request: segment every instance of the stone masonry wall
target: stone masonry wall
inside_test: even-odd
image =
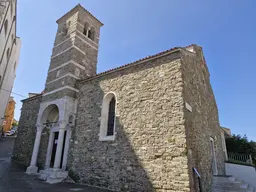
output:
[[[21,114],[19,122],[18,134],[16,139],[15,142],[13,154],[13,158],[22,164],[29,166],[33,150],[33,148],[36,132],[36,127],[37,115],[39,111],[40,104],[42,97],[40,96],[35,96],[37,97],[30,98],[27,100],[23,101],[23,105],[21,110]]]
[[[48,72],[47,80],[46,83],[47,83],[55,79],[56,79],[57,75],[58,70],[59,72],[59,76],[57,77],[61,77],[68,73],[70,73],[78,77],[79,77],[81,76],[77,76],[75,72],[75,70],[77,70],[81,71],[82,69],[78,67],[77,67],[71,62],[68,63],[68,64],[64,66],[59,69],[53,70],[55,71]]]
[[[51,61],[49,69],[52,69],[57,67],[71,60],[72,60],[80,64],[81,64],[82,59],[85,57],[85,54],[77,50],[77,48],[73,47],[70,48],[70,49],[66,51],[61,54],[57,55],[51,59]]]
[[[188,150],[191,187],[196,187],[192,185],[198,181],[192,177],[192,167],[196,167],[201,175],[203,191],[208,192],[211,186],[213,172],[212,171],[212,159],[210,141],[210,137],[214,138],[215,144],[215,150],[217,158],[218,174],[222,175],[225,173],[224,162],[224,153],[222,148],[220,128],[218,116],[218,111],[213,92],[210,83],[208,70],[204,60],[202,51],[200,47],[195,46],[196,54],[185,50],[183,51],[182,70],[184,82],[184,101],[188,103],[192,108],[192,112],[184,108],[186,122],[187,142]]]
[[[74,88],[76,87],[76,83],[77,79],[71,76],[68,76],[64,77],[54,81],[55,82],[48,83],[45,87],[44,91],[47,93],[48,92],[53,91],[59,88],[67,86],[74,87]]]
[[[78,17],[78,13],[74,13],[73,15],[69,16],[69,18],[66,18],[65,22],[59,23],[54,44],[54,46],[58,45],[62,42],[66,40],[71,36],[72,36],[72,32],[73,34],[76,30]]]
[[[182,191],[190,191],[189,186],[189,182],[186,140],[183,111],[182,84],[181,64],[179,50],[167,56],[163,56],[139,65],[135,66],[84,82],[80,84],[79,101],[76,120],[76,126],[72,135],[71,145],[68,162],[69,175],[76,181],[82,183],[107,188],[118,191],[143,192],[157,191],[161,192]],[[99,134],[102,98],[110,91],[117,95],[116,130],[117,134],[115,141],[99,141]]]
[[[50,101],[62,98],[63,96],[63,95],[71,97],[76,98],[76,93],[78,93],[74,91],[66,88],[67,89],[64,89],[60,91],[47,95],[43,96],[42,100],[43,102],[48,101]]]
[[[39,169],[40,170],[44,168],[46,158],[47,150],[48,145],[49,137],[50,132],[45,128],[44,128],[41,136],[40,145],[38,155],[37,162],[37,166]]]

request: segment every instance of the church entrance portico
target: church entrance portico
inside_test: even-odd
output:
[[[67,150],[68,150],[67,144],[68,145],[71,132],[70,133],[70,129],[67,125],[66,129],[63,130],[65,131],[60,130],[59,127],[50,128],[49,131],[50,131],[48,144],[46,157],[45,164],[45,169],[53,168],[58,169],[65,171],[66,167],[66,161],[63,159],[68,157],[65,156],[64,158],[65,152]],[[58,150],[59,140],[60,139],[62,139],[60,132],[62,135],[64,131],[62,148],[60,152],[56,151]],[[56,157],[58,153],[60,154],[60,160],[60,164],[59,166],[56,162]]]
[[[54,102],[41,103],[37,123],[37,130],[30,166],[28,167],[26,172],[29,174],[36,174],[38,171],[37,163],[38,153],[40,149],[40,145],[41,137],[43,130],[46,129],[48,134],[48,141],[46,157],[45,162],[44,169],[39,171],[39,175],[41,179],[47,180],[47,182],[52,183],[58,182],[63,179],[67,177],[68,173],[66,169],[68,155],[70,136],[71,138],[71,128],[73,124],[73,113],[70,111],[75,108],[66,108],[71,105],[68,99],[59,99]]]

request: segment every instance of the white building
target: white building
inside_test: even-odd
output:
[[[4,118],[5,111],[10,95],[16,75],[16,71],[20,52],[20,47],[21,43],[19,38],[16,35],[16,23],[17,19],[16,15],[17,11],[17,0],[0,0],[0,125],[2,125]]]

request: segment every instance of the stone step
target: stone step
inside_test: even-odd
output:
[[[212,192],[255,192],[255,189],[251,187],[246,183],[245,183],[241,180],[238,179],[234,177],[214,177],[213,179]]]
[[[213,181],[231,181],[232,182],[237,181],[237,178],[235,177],[215,177],[214,176]]]
[[[39,173],[39,178],[46,181],[47,182],[51,184],[63,182],[61,181],[65,180],[68,176],[68,172],[66,171],[50,169],[45,169],[47,170],[40,170]]]
[[[254,188],[250,188],[252,187],[249,188],[245,190],[246,189],[228,189],[230,190],[224,189],[213,189],[212,192],[245,192],[243,191],[248,192],[255,192]]]
[[[217,189],[213,189],[212,192],[243,192],[243,190],[225,190]],[[254,190],[248,190],[245,192],[254,192]]]
[[[240,182],[229,183],[227,182],[224,182],[220,183],[213,183],[214,188],[216,186],[221,186],[226,187],[224,186],[231,187],[241,187],[242,183]]]
[[[46,170],[40,170],[39,173],[39,178],[46,181],[48,176],[49,176],[49,172]]]
[[[66,177],[61,177],[63,178],[58,177],[60,178],[52,177],[51,176],[47,178],[46,182],[52,184],[59,183],[63,181]]]
[[[217,185],[213,185],[214,189],[230,190],[232,191],[232,190],[236,191],[237,190],[246,192],[247,190],[247,188],[243,188],[239,186],[229,186]]]

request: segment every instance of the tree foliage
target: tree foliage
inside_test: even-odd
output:
[[[17,122],[13,122],[12,125],[13,126],[18,126],[18,123]]]
[[[256,143],[253,141],[248,141],[248,139],[246,135],[242,136],[240,135],[236,135],[234,134],[231,138],[227,138],[226,141],[226,145],[228,153],[229,152],[240,153],[247,154],[251,154],[254,159],[256,158]]]

